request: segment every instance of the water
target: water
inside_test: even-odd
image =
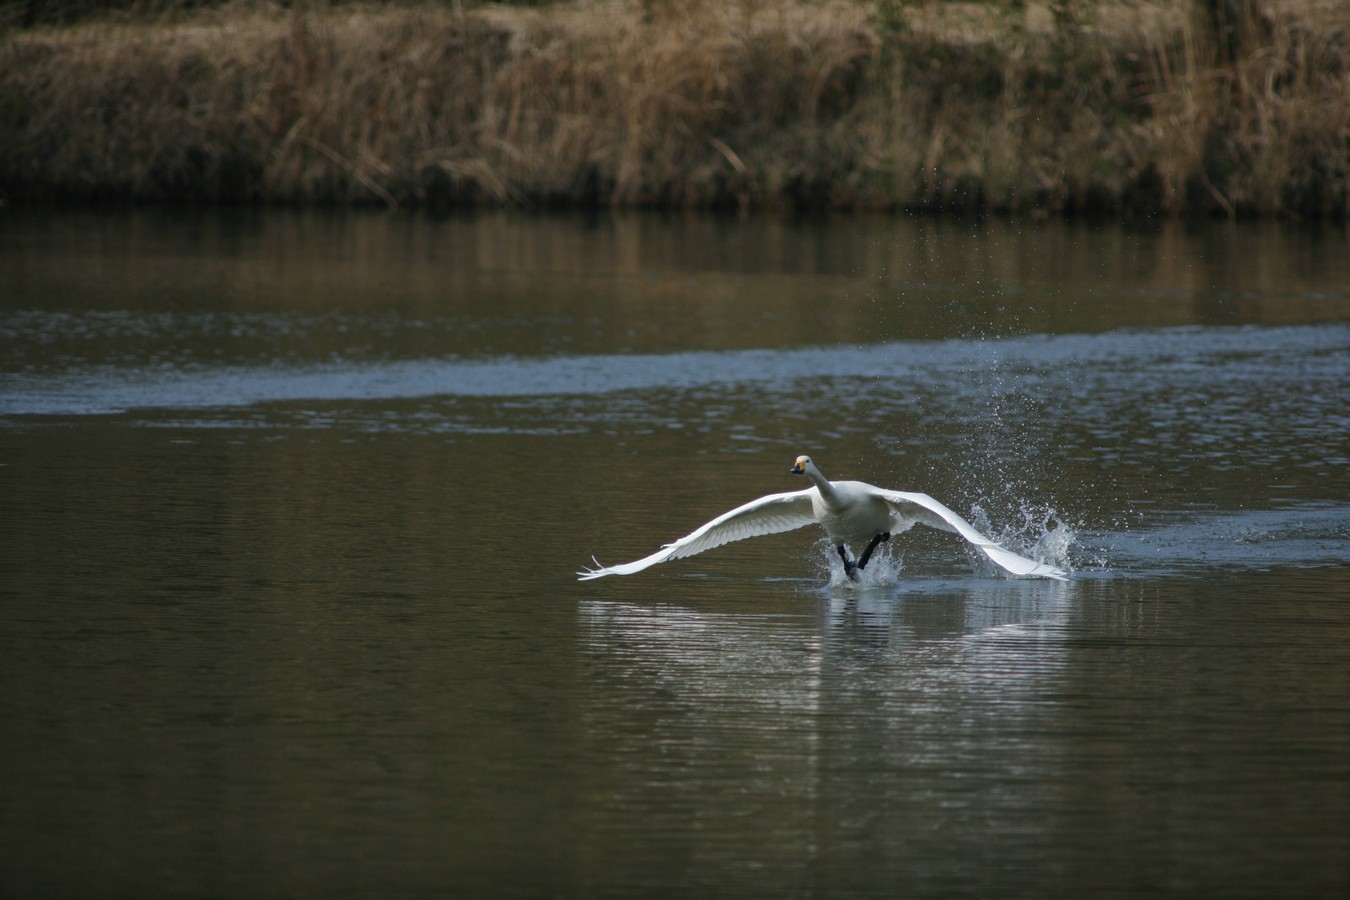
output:
[[[0,895],[493,896],[1342,895],[1350,884],[1350,254],[1345,233],[1275,226],[1125,228],[848,218],[817,222],[497,215],[444,219],[233,212],[33,213],[7,209],[0,219],[0,592]],[[1069,583],[1001,578],[948,535],[916,529],[885,546],[862,587],[841,580],[827,544],[810,530],[756,539],[627,577],[576,583],[583,564],[633,560],[747,498],[802,486],[786,469],[804,451],[829,474],[930,493],[1014,547],[1072,568]]]

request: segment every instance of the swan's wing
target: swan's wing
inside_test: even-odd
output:
[[[956,533],[978,548],[997,564],[1013,574],[1066,579],[1068,574],[1057,567],[1026,558],[1004,548],[982,534],[957,513],[926,494],[877,489],[892,509],[892,517],[904,530],[917,523]]]
[[[579,580],[587,580],[608,575],[629,575],[665,561],[691,556],[733,541],[796,529],[817,521],[812,508],[811,496],[814,488],[801,491],[768,495],[752,501],[719,516],[688,535],[665,546],[654,554],[630,563],[605,567],[597,562],[597,568],[578,571]]]

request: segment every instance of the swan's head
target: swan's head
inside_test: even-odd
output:
[[[790,470],[790,473],[800,475],[805,474],[807,470],[812,464],[810,457],[804,455],[798,457]]]

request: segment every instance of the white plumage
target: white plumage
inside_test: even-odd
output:
[[[847,574],[856,580],[878,544],[919,524],[958,534],[1003,568],[1016,575],[1066,578],[1068,574],[1055,566],[1022,557],[981,534],[961,516],[926,494],[895,491],[856,481],[829,482],[807,456],[798,457],[790,472],[808,476],[814,486],[805,490],[764,496],[724,513],[688,535],[635,562],[587,569],[577,573],[582,581],[609,575],[630,575],[659,563],[691,556],[737,540],[792,530],[819,522],[843,559]],[[846,546],[863,541],[870,542],[860,561],[851,560]]]

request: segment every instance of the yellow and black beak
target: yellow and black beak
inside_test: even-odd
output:
[[[805,473],[804,459],[799,458],[795,462],[791,469],[789,470],[790,474],[795,474],[800,475]]]

